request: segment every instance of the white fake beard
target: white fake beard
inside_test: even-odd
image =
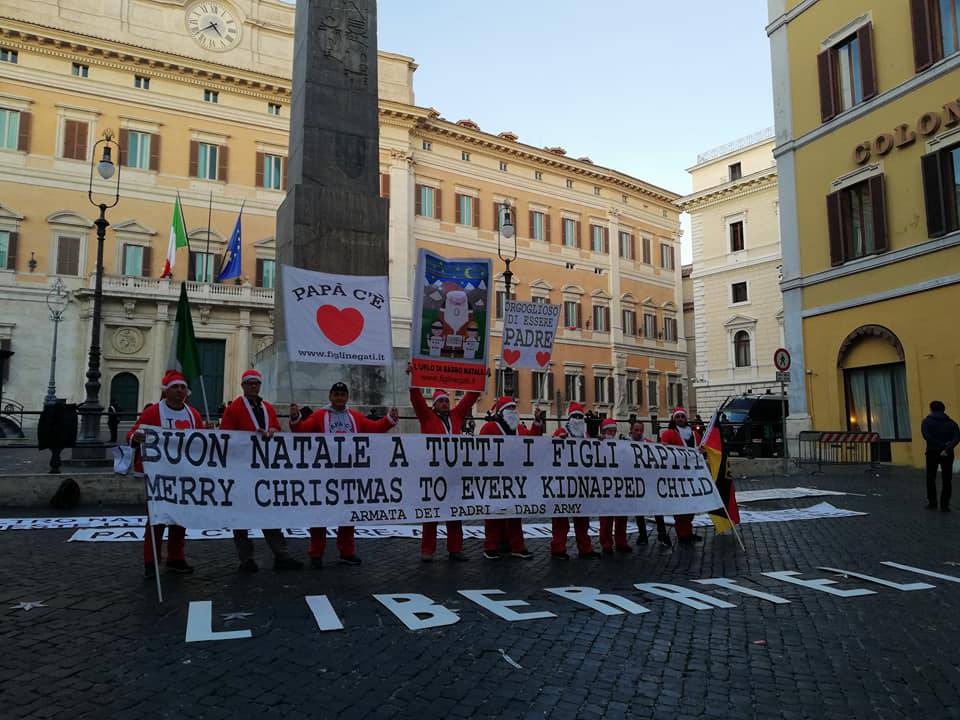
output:
[[[516,431],[519,425],[519,416],[517,412],[512,410],[508,410],[503,412],[501,415],[505,423],[511,430]]]
[[[586,423],[584,419],[580,419],[578,420],[568,420],[567,427],[569,434],[574,437],[586,437]]]
[[[445,305],[444,312],[444,321],[454,332],[458,332],[469,321],[469,307],[467,303],[459,304],[453,304],[449,302]]]

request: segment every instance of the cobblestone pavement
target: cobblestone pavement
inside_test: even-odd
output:
[[[862,493],[826,499],[839,506],[870,513],[862,517],[744,526],[747,553],[708,529],[703,547],[663,551],[651,544],[629,555],[559,563],[550,561],[547,540],[531,541],[534,560],[482,561],[479,541],[468,541],[469,564],[420,563],[417,541],[398,539],[359,542],[364,565],[278,574],[269,569],[266,547],[258,540],[259,574],[238,576],[232,544],[221,540],[188,544],[188,556],[198,570],[192,578],[165,576],[166,602],[158,605],[153,582],[142,578],[140,543],[66,543],[70,530],[0,531],[0,716],[7,718],[320,718],[333,717],[500,718],[960,718],[959,585],[880,564],[892,561],[960,577],[960,516],[924,510],[922,479],[913,472],[884,470],[879,477],[861,472],[739,483],[739,489],[804,485]],[[421,593],[459,614],[457,624],[413,633],[372,596],[376,593]],[[627,597],[649,609],[645,614],[606,615],[547,592],[546,587],[590,586]],[[552,611],[557,617],[509,623],[456,592],[494,588],[531,605],[516,611]],[[213,631],[251,629],[252,638],[185,643],[189,602],[212,601]],[[643,582],[671,583],[704,591],[737,607],[698,610],[632,587]],[[835,589],[870,588],[875,595],[840,597],[765,576],[764,572],[785,570],[838,581]],[[326,594],[346,629],[321,633],[304,597]],[[721,576],[790,600],[782,604],[691,582]],[[935,588],[908,592],[856,578],[844,579],[818,565],[860,572],[903,583],[927,581]],[[754,504],[761,508],[805,507],[820,498]],[[306,555],[304,540],[291,543],[297,557]],[[13,608],[28,600],[46,605],[27,610]],[[251,615],[227,621],[222,614],[243,612]],[[111,508],[111,512],[141,513],[140,508]]]

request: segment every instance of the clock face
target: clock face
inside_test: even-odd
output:
[[[186,14],[186,23],[188,31],[197,43],[205,49],[215,51],[223,51],[228,50],[236,46],[240,39],[241,25],[231,10],[224,4],[215,0],[202,0],[190,6]]]

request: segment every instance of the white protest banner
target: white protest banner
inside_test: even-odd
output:
[[[519,517],[691,514],[717,508],[722,504],[702,455],[695,449],[626,441],[508,436],[352,435],[278,434],[269,439],[248,432],[147,428],[141,449],[150,519],[152,523],[175,524],[194,529],[330,526]]]
[[[282,294],[288,356],[291,362],[328,363],[344,363],[367,365],[392,365],[392,338],[388,278],[383,276],[356,276],[324,273],[283,265],[280,290]]]
[[[502,343],[502,356],[505,363],[514,369],[529,368],[540,370],[544,369],[550,360],[561,308],[557,305],[509,300],[504,303],[504,313]]]

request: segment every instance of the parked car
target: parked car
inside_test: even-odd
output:
[[[782,452],[783,423],[782,419],[781,394],[747,395],[730,398],[720,407],[720,419],[723,424],[724,438],[730,455],[749,457],[780,457]],[[790,412],[786,402],[786,413]]]

